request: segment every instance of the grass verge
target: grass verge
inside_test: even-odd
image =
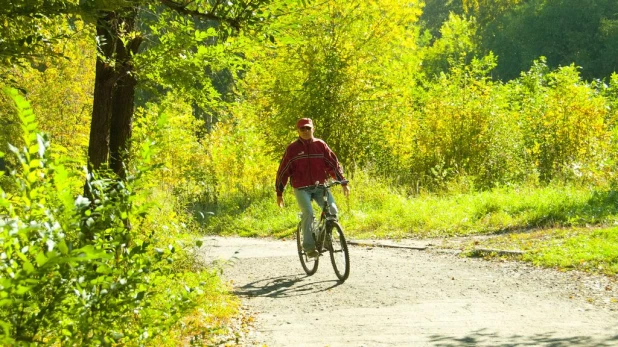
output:
[[[616,228],[609,227],[618,222],[618,192],[614,190],[555,185],[544,187],[506,187],[484,192],[454,193],[441,195],[427,194],[411,197],[381,182],[365,177],[358,177],[351,182],[352,194],[347,200],[338,188],[333,191],[340,211],[340,218],[349,239],[391,239],[465,236],[476,235],[496,235],[495,241],[487,241],[489,246],[493,243],[506,249],[521,248],[527,252],[521,259],[538,265],[565,268],[572,268],[614,274],[618,273],[618,239]],[[292,237],[298,220],[298,209],[290,188],[285,194],[286,208],[280,209],[276,206],[274,194],[254,201],[240,210],[232,199],[224,206],[211,206],[212,214],[202,225],[203,230],[210,234],[284,238]]]
[[[473,246],[467,248],[487,247],[486,248],[523,251],[522,260],[527,261],[539,266],[554,267],[562,270],[573,269],[609,275],[618,275],[618,227],[576,227],[572,228],[558,228],[544,229],[521,233],[511,233],[490,238],[480,241],[475,241]]]
[[[180,274],[171,283],[157,283],[157,288],[168,288],[168,290],[162,290],[159,294],[159,301],[161,305],[156,308],[161,314],[172,315],[174,311],[174,307],[166,307],[166,299],[171,295],[175,295],[169,288],[177,288],[179,283],[186,283],[189,288],[194,286],[200,289],[192,294],[193,308],[187,311],[179,312],[181,319],[171,330],[156,336],[150,346],[177,346],[181,345],[202,346],[223,345],[227,342],[234,346],[238,334],[243,332],[242,317],[239,313],[239,299],[231,293],[228,287],[213,269],[199,272],[187,272]]]

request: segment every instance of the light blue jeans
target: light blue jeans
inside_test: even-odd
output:
[[[308,188],[306,189],[294,189],[294,194],[302,213],[301,223],[303,235],[303,248],[306,250],[313,250],[316,248],[315,243],[311,232],[312,222],[315,216],[311,201],[313,200],[317,202],[321,212],[321,210],[323,203],[323,196],[324,190],[321,188]],[[327,199],[329,207],[328,213],[337,217],[338,211],[333,197],[329,190],[327,195]]]

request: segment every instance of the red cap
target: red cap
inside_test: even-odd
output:
[[[297,121],[296,127],[299,128],[306,126],[313,128],[313,124],[311,119],[309,118],[302,118]]]

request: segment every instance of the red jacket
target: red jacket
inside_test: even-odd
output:
[[[300,188],[313,185],[317,182],[324,183],[329,176],[340,181],[344,181],[343,171],[334,152],[328,146],[323,140],[314,138],[306,140],[299,138],[288,146],[280,163],[276,179],[276,190],[278,196],[282,196],[286,184],[290,177],[292,188]]]

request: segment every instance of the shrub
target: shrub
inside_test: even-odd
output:
[[[18,160],[19,167],[11,172],[8,182],[14,184],[10,193],[0,188],[0,340],[4,344],[58,343],[76,345],[106,345],[131,343],[142,343],[176,322],[182,309],[190,306],[194,288],[179,290],[168,290],[167,307],[162,313],[155,302],[157,294],[156,284],[176,277],[169,268],[175,257],[175,247],[157,248],[154,232],[145,235],[132,226],[140,223],[147,214],[148,205],[135,203],[134,187],[147,169],[137,170],[126,182],[117,180],[104,172],[87,174],[86,181],[90,195],[73,197],[70,187],[76,181],[62,165],[63,156],[58,157],[53,163],[50,159],[49,142],[45,136],[36,133],[35,117],[27,101],[14,90],[8,90],[17,106],[18,115],[22,123],[24,148],[10,146],[10,150]]]

